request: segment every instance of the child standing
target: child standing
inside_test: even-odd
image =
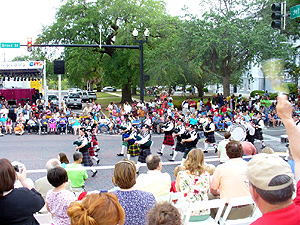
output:
[[[53,218],[52,224],[55,225],[70,225],[71,223],[70,219],[67,214],[67,210],[70,204],[76,200],[74,193],[65,189],[65,187],[68,181],[68,177],[67,173],[65,169],[61,167],[56,167],[54,168],[49,170],[47,174],[47,178],[50,184],[55,187],[55,188],[49,191],[48,192],[46,196],[46,203],[48,211],[52,214]]]

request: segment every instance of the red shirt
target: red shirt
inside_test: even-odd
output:
[[[295,199],[293,204],[285,208],[263,214],[263,216],[255,221],[255,222],[251,223],[251,225],[285,225],[283,224],[292,225],[299,225],[300,223],[300,180],[297,184],[297,195]]]
[[[190,100],[192,101],[189,101],[189,105],[190,107],[194,107],[195,109],[196,103],[194,100]]]

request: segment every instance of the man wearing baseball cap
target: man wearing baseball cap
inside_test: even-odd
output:
[[[278,98],[277,111],[285,126],[289,137],[291,152],[295,161],[295,174],[297,185],[297,194],[294,200],[292,198],[293,192],[295,191],[293,181],[293,174],[289,165],[282,159],[276,155],[264,154],[260,154],[253,157],[248,164],[246,173],[249,181],[249,188],[253,199],[263,215],[263,216],[252,223],[253,225],[268,224],[277,225],[286,224],[293,225],[300,224],[300,181],[299,183],[300,175],[300,147],[299,143],[300,137],[300,132],[292,118],[292,107],[286,96],[279,96]]]

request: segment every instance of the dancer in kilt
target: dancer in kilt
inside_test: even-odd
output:
[[[187,127],[187,133],[186,133],[182,135],[183,137],[181,143],[181,144],[185,144],[186,147],[185,150],[183,157],[183,161],[185,160],[188,154],[192,149],[196,148],[196,147],[198,140],[196,131],[194,129],[194,125],[190,124]]]
[[[139,145],[140,147],[139,155],[137,164],[136,165],[137,173],[142,163],[146,163],[146,160],[147,156],[151,154],[151,152],[150,148],[152,144],[150,130],[148,125],[144,124],[143,126],[142,124],[141,133],[137,135],[137,140],[135,143]]]
[[[116,155],[120,156],[124,156],[125,150],[127,147],[128,143],[123,140],[127,138],[130,136],[131,130],[132,125],[128,118],[128,115],[124,115],[124,119],[120,126],[121,131],[120,132],[122,135],[122,148],[121,152]]]
[[[257,114],[257,119],[254,125],[255,131],[254,138],[260,141],[261,141],[262,145],[262,147],[260,148],[263,148],[267,146],[264,144],[263,135],[262,129],[266,126],[264,126],[264,121],[262,119],[262,114],[260,113]]]
[[[77,140],[73,142],[73,145],[76,145],[75,150],[81,152],[83,156],[82,164],[89,167],[93,166],[93,163],[91,159],[88,151],[89,147],[88,138],[87,140],[87,135],[84,128],[81,128],[79,132],[79,136]],[[92,175],[93,178],[96,174],[98,172],[94,169],[92,169],[93,174]]]
[[[90,157],[96,161],[97,165],[99,164],[100,160],[101,159],[97,158],[98,155],[95,150],[98,146],[98,143],[96,137],[92,132],[91,129],[88,129],[87,132],[88,145],[89,147],[88,149]]]
[[[185,145],[181,143],[182,139],[182,135],[186,130],[184,124],[184,120],[180,118],[177,123],[175,128],[174,131],[173,137],[177,139],[176,143],[176,147],[174,152],[173,155],[172,159],[169,159],[169,161],[175,161],[176,155],[177,157],[178,152],[185,152]]]
[[[139,155],[140,146],[136,143],[137,133],[137,126],[135,125],[131,127],[131,132],[128,138],[125,138],[124,141],[127,142],[127,159],[130,160],[131,160],[131,157],[135,158],[134,157]],[[133,160],[133,161],[137,162],[134,160]]]
[[[204,127],[204,134],[206,138],[204,145],[204,153],[207,153],[208,147],[210,145],[211,145],[215,148],[215,152],[217,152],[217,150],[215,142],[216,142],[215,139],[214,133],[215,129],[215,124],[213,123],[213,119],[211,115],[209,115],[208,118],[208,123],[204,124],[203,129]]]
[[[172,146],[172,154],[175,148],[175,144],[173,134],[172,136],[174,126],[171,115],[167,117],[167,122],[164,127],[162,129],[165,134],[163,143],[160,151],[157,152],[158,154],[163,155],[163,152],[166,146]]]

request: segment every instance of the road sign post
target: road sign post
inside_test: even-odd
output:
[[[1,48],[20,48],[20,43],[1,43]]]
[[[292,6],[290,10],[291,12],[291,16],[290,14],[291,19],[293,19],[299,17],[300,17],[300,4],[293,7]]]

